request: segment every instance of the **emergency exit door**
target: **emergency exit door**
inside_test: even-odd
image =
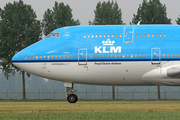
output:
[[[160,52],[161,54],[160,49],[161,48],[152,48],[151,51],[151,63],[154,64],[160,64],[161,62],[161,57]]]
[[[123,39],[124,43],[132,43],[133,41],[134,31],[134,27],[124,27],[124,32]]]
[[[79,49],[78,52],[78,64],[81,65],[87,65],[87,50],[85,49]]]

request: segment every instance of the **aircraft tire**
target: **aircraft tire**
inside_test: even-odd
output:
[[[78,99],[77,95],[73,94],[69,94],[71,95],[68,95],[67,99],[69,103],[75,103],[79,100]]]

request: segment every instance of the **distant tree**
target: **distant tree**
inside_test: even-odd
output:
[[[96,10],[94,10],[95,16],[94,20],[92,21],[94,22],[89,21],[89,24],[92,25],[112,25],[123,24],[122,15],[121,9],[119,7],[116,1],[114,4],[113,0],[111,3],[110,1],[106,2],[105,1],[101,3],[101,1],[97,3]]]
[[[180,24],[180,15],[179,18],[177,18],[176,22],[179,26]]]
[[[11,60],[12,58],[17,52],[30,45],[41,39],[41,33],[42,33],[40,21],[36,20],[36,15],[34,11],[31,7],[32,6],[24,4],[22,0],[19,0],[19,2],[9,3],[2,9],[0,7],[0,16],[1,20],[0,25],[0,55],[1,65],[3,68],[2,70],[4,74],[7,79],[9,78],[9,74],[15,74],[13,73],[18,72],[22,75],[23,89],[23,99],[26,99],[25,84],[25,71],[19,69],[12,64]]]
[[[71,12],[72,12],[72,10],[69,5],[64,5],[64,4],[62,1],[61,3],[55,2],[55,4],[53,8],[53,10],[47,9],[46,13],[45,11],[43,18],[44,17],[42,21],[43,29],[44,34],[47,35],[52,31],[55,29],[66,26],[80,25],[80,21],[79,20],[75,20],[72,18],[73,16]]]
[[[169,18],[167,18],[166,6],[162,4],[161,3],[159,0],[149,0],[149,2],[146,1],[148,0],[143,0],[142,6],[140,3],[137,13],[137,15],[133,14],[133,18],[131,24],[137,24],[140,20],[141,22],[141,24],[171,24],[171,19]]]

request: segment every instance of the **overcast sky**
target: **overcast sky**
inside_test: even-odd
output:
[[[55,3],[55,1],[60,2],[58,3],[63,2],[64,4],[68,4],[71,8],[72,9],[73,17],[75,20],[79,19],[81,23],[81,25],[88,25],[88,20],[93,21],[94,17],[94,11],[98,2],[101,1],[109,1],[107,0],[23,0],[24,3],[27,4],[31,5],[34,10],[36,13],[39,20],[41,20],[43,17],[44,13],[48,8],[52,9]],[[129,24],[132,20],[133,14],[137,14],[137,10],[139,6],[140,3],[141,5],[143,0],[116,0],[118,4],[122,11],[122,18],[124,23]],[[180,14],[180,0],[160,0],[162,4],[165,4],[167,9],[167,16],[172,19],[172,23],[175,24],[177,23],[175,21]],[[13,3],[15,1],[13,0],[1,0],[0,5],[1,8],[4,8],[5,4],[9,2]],[[18,1],[20,0],[15,0]]]

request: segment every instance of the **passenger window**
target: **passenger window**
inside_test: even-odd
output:
[[[169,54],[167,56],[169,59]]]
[[[160,34],[160,37],[162,37],[162,34]]]
[[[99,35],[95,35],[96,39],[98,36]]]
[[[140,34],[140,37],[142,37],[142,34]]]
[[[51,57],[47,56],[48,59]]]
[[[105,56],[108,58],[109,58],[109,55]]]
[[[46,59],[46,56],[43,56],[44,59]]]
[[[38,57],[41,59],[42,59],[42,56]]]
[[[65,56],[63,56],[63,59],[65,59]]]
[[[121,58],[121,55],[118,55],[119,58]]]
[[[164,37],[166,37],[166,34],[164,34]]]
[[[125,58],[125,55],[123,55],[123,58]]]
[[[135,55],[135,58],[137,58],[137,55]]]
[[[38,56],[36,56],[36,59],[38,59]]]
[[[120,34],[120,37],[122,37],[122,34]]]
[[[55,59],[57,59],[57,56],[55,56]]]
[[[144,34],[144,37],[146,37],[146,34]]]
[[[34,56],[32,56],[32,59],[34,59]]]
[[[94,35],[91,35],[92,38],[94,38]]]
[[[127,55],[127,58],[129,58],[129,55]]]
[[[114,37],[113,33],[111,36],[112,37]]]
[[[145,58],[145,55],[143,55],[143,58]]]
[[[94,58],[97,58],[97,56],[96,54]]]
[[[69,55],[68,54],[67,59],[69,59]]]
[[[71,59],[73,59],[73,55],[71,55]]]
[[[90,35],[86,36],[89,38],[90,38]]]
[[[61,56],[59,56],[59,59],[61,59]]]
[[[172,59],[173,58],[173,54],[171,54]]]
[[[158,37],[158,34],[156,34],[156,37]]]
[[[115,36],[116,37],[118,37],[117,33]]]
[[[150,34],[148,34],[148,37],[150,37]]]
[[[99,35],[100,39],[102,36],[103,35]]]
[[[101,56],[100,54],[98,58],[101,58]]]
[[[177,54],[174,56],[177,57]]]
[[[93,58],[93,55],[91,55],[90,58]]]
[[[86,35],[82,36],[85,38],[86,38]]]
[[[133,58],[133,55],[131,55],[131,58]]]
[[[154,37],[154,34],[152,34],[152,37]]]
[[[53,59],[53,56],[51,56],[51,59]]]
[[[165,58],[165,54],[163,54],[163,58]]]
[[[23,58],[26,59],[26,56]]]
[[[103,55],[103,58],[105,58],[105,55]]]
[[[113,56],[116,58],[117,58],[117,55]]]
[[[107,36],[108,37],[110,37],[109,33]]]
[[[106,37],[105,33],[103,36],[104,37]]]
[[[141,55],[139,55],[139,58],[141,58]]]
[[[113,55],[111,55],[111,58],[113,58]]]
[[[134,35],[137,37],[138,37],[138,34]]]

